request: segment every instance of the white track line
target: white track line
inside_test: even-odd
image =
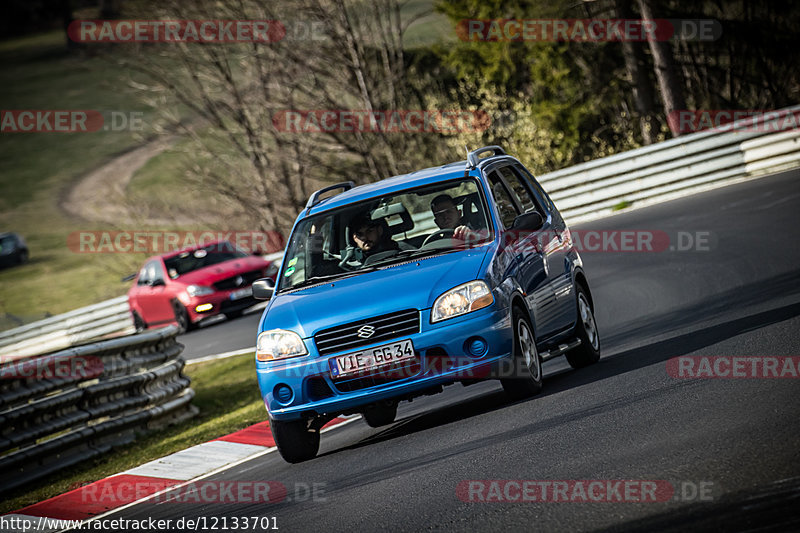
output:
[[[195,359],[187,360],[185,365],[190,365],[205,362],[228,358],[249,353],[255,353],[256,347],[248,348],[206,356]]]
[[[159,492],[152,494],[130,503],[110,510],[104,513],[84,520],[80,527],[71,527],[60,531],[68,531],[78,529],[92,529],[84,524],[94,521],[105,518],[120,511],[139,504],[156,497],[183,487],[202,479],[215,475],[228,469],[234,467],[251,460],[276,451],[278,447],[271,447],[229,464],[220,467],[214,470],[195,478],[176,485],[173,485]],[[359,416],[354,416],[334,426],[323,429],[319,433],[324,433],[351,423],[362,418]]]

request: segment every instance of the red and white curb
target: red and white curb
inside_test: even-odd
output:
[[[267,421],[261,422],[244,429],[208,442],[194,446],[29,506],[15,512],[0,516],[0,531],[17,532],[28,531],[51,532],[78,527],[79,522],[93,520],[142,502],[153,497],[179,488],[265,454],[277,450]],[[320,432],[326,432],[334,428],[358,420],[360,416],[344,418],[339,417],[326,424]]]

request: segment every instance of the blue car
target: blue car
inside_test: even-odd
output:
[[[467,161],[427,169],[356,187],[350,181],[315,191],[296,220],[276,283],[266,278],[253,283],[254,297],[270,300],[260,320],[256,357],[258,382],[269,416],[272,433],[282,458],[293,463],[313,458],[318,452],[321,427],[337,415],[360,413],[372,428],[393,423],[399,401],[440,392],[447,385],[498,378],[510,399],[519,400],[538,394],[542,386],[542,362],[563,354],[575,369],[597,362],[601,348],[593,314],[593,301],[580,256],[573,247],[570,232],[551,199],[527,169],[496,145],[469,152]]]

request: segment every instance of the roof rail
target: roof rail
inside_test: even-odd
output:
[[[492,157],[500,155],[506,155],[506,152],[500,146],[494,145],[486,146],[467,153],[468,164],[467,165],[469,171],[478,167],[479,161],[479,156],[484,153],[488,152],[492,152]]]
[[[341,188],[343,192],[352,189],[355,185],[353,181],[348,181],[335,184],[321,189],[313,193],[310,197],[306,205],[306,208],[309,209],[322,201],[319,197],[324,193],[333,190]]]

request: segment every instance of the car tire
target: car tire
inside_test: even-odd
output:
[[[228,312],[224,313],[224,315],[228,320],[232,320],[241,317],[243,314],[244,310],[240,310],[236,311]]]
[[[578,317],[576,327],[575,334],[581,341],[580,345],[567,353],[566,358],[571,367],[577,369],[596,363],[600,357],[600,341],[591,305],[585,289],[579,285],[576,285]]]
[[[396,417],[398,404],[395,401],[390,403],[383,403],[368,407],[362,414],[364,419],[369,427],[376,428],[388,425],[394,422]]]
[[[192,329],[192,323],[190,319],[189,315],[186,309],[179,302],[175,301],[173,304],[173,308],[175,316],[175,319],[179,328],[179,333],[184,333]]]
[[[23,264],[27,263],[29,259],[29,254],[28,252],[25,248],[24,250],[20,251],[18,258],[18,264],[22,265]]]
[[[279,452],[283,459],[290,463],[298,463],[312,459],[316,456],[319,448],[320,438],[320,434],[319,430],[310,429],[306,420],[288,421],[279,421],[270,419],[269,423],[271,431]]]
[[[542,388],[542,363],[536,347],[535,338],[529,317],[526,312],[519,307],[515,306],[512,313],[512,324],[514,331],[512,373],[511,377],[501,378],[501,384],[506,393],[511,399],[516,401],[532,397],[539,393]]]
[[[132,311],[132,315],[135,332],[138,333],[143,331],[148,327],[144,321],[141,317],[136,311]]]

